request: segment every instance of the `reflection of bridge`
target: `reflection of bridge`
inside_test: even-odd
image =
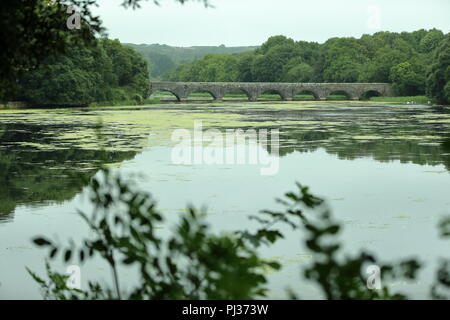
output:
[[[345,95],[348,99],[357,100],[363,97],[367,94],[386,96],[393,96],[391,85],[387,83],[262,83],[256,82],[252,83],[234,82],[150,82],[150,94],[156,91],[166,91],[170,92],[176,96],[177,100],[182,101],[186,100],[191,93],[196,92],[208,92],[216,100],[222,100],[225,95],[229,93],[242,93],[246,95],[250,101],[256,101],[261,94],[268,93],[276,93],[280,95],[283,100],[292,100],[295,95],[304,94],[312,95],[318,100],[325,100],[329,95],[336,94]]]

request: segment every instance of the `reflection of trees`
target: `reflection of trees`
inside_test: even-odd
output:
[[[16,207],[20,205],[31,205],[49,201],[60,203],[72,199],[84,186],[84,181],[94,175],[101,164],[119,162],[133,158],[137,152],[129,151],[116,151],[112,152],[99,150],[88,150],[74,147],[69,149],[47,150],[31,145],[23,145],[14,143],[41,143],[50,142],[51,137],[45,135],[45,131],[33,126],[33,130],[24,125],[2,125],[0,129],[0,182],[0,221],[12,219],[12,215]]]
[[[382,138],[373,140],[353,139],[346,133],[341,133],[321,131],[317,132],[313,131],[300,132],[294,129],[282,129],[283,137],[280,148],[280,156],[285,156],[295,151],[304,152],[312,152],[322,147],[328,153],[337,155],[341,159],[351,160],[369,156],[378,161],[385,162],[395,160],[399,160],[403,163],[412,163],[422,165],[436,165],[443,164],[450,172],[450,139],[444,139],[439,143],[431,145],[423,144],[425,141],[418,139],[384,139]],[[289,145],[285,145],[284,140],[286,139],[290,141]],[[388,132],[384,132],[383,136],[389,137]],[[293,141],[297,141],[298,145],[293,145]],[[361,136],[365,134],[360,133]]]
[[[371,157],[375,160],[382,162],[398,160],[404,163],[412,163],[422,165],[436,165],[443,164],[450,172],[450,127],[444,123],[422,121],[437,119],[447,112],[443,109],[429,109],[425,112],[416,110],[408,111],[397,109],[387,113],[385,109],[376,110],[364,109],[344,109],[338,110],[324,108],[324,110],[288,111],[264,112],[265,117],[276,120],[282,123],[286,121],[301,121],[298,125],[280,126],[280,156],[285,156],[295,151],[302,152],[312,152],[322,147],[328,153],[337,155],[341,159],[351,160],[363,157]]]

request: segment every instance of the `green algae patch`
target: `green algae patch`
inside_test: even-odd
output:
[[[372,136],[368,135],[366,136],[352,136],[352,139],[361,140],[374,140],[381,139],[384,137],[380,136]]]

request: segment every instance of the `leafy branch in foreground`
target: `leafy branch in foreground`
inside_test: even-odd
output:
[[[135,190],[118,176],[114,176],[107,170],[103,170],[102,178],[94,178],[90,185],[90,199],[94,206],[93,214],[79,213],[93,233],[93,238],[84,240],[81,248],[72,248],[64,249],[47,239],[41,238],[34,239],[35,244],[50,248],[49,258],[54,259],[60,252],[66,262],[71,261],[76,255],[81,263],[95,255],[100,255],[111,267],[114,289],[102,287],[98,284],[90,282],[88,286],[99,290],[82,292],[73,290],[61,284],[60,278],[49,268],[49,283],[32,274],[44,290],[46,298],[55,299],[245,299],[264,296],[266,279],[264,273],[267,268],[279,268],[278,264],[260,259],[253,247],[231,234],[213,235],[202,217],[192,207],[168,237],[161,235],[157,228],[163,221],[162,215],[156,210],[155,203],[149,194]],[[138,286],[128,293],[120,289],[120,278],[119,265],[130,265],[137,266],[141,281]]]
[[[285,199],[276,200],[286,208],[282,212],[266,211],[261,213],[269,218],[262,218],[258,216],[249,217],[259,222],[263,226],[255,233],[239,232],[243,237],[258,246],[262,243],[271,244],[283,237],[282,231],[273,228],[281,224],[287,225],[293,229],[303,231],[306,235],[305,244],[312,254],[313,262],[302,270],[305,278],[314,282],[321,290],[326,299],[405,299],[405,295],[397,293],[391,293],[386,285],[380,290],[368,290],[366,283],[366,274],[367,266],[375,264],[379,265],[381,273],[385,280],[392,279],[406,279],[413,280],[421,265],[415,260],[406,260],[396,264],[388,264],[380,265],[372,254],[363,251],[354,257],[348,256],[343,256],[341,244],[338,237],[341,227],[339,223],[333,219],[328,209],[324,205],[324,201],[310,193],[308,188],[297,183],[298,193],[290,192],[285,195]],[[315,210],[314,214],[305,214],[305,210]],[[297,294],[291,293],[293,298],[297,298]]]
[[[98,177],[92,179],[89,186],[90,200],[93,205],[93,213],[78,212],[92,230],[92,238],[83,240],[81,247],[76,249],[74,243],[68,248],[64,248],[45,238],[34,238],[35,245],[49,248],[49,258],[54,260],[59,253],[65,262],[77,259],[81,263],[97,255],[107,262],[112,272],[113,288],[94,282],[89,282],[87,291],[75,290],[66,285],[67,276],[57,273],[47,264],[47,282],[29,270],[30,275],[39,283],[46,299],[249,299],[265,297],[267,293],[266,269],[277,270],[281,267],[279,263],[262,259],[257,250],[262,245],[270,246],[284,237],[280,228],[288,226],[294,230],[300,230],[306,233],[306,245],[313,255],[313,263],[304,269],[304,276],[317,284],[327,299],[400,299],[406,297],[401,294],[391,294],[386,286],[378,291],[366,289],[364,267],[377,262],[371,254],[363,252],[353,257],[344,256],[340,253],[341,245],[337,237],[341,227],[332,217],[320,198],[313,196],[306,187],[298,184],[298,193],[291,192],[286,194],[286,199],[278,199],[285,208],[284,212],[263,211],[261,215],[249,217],[259,224],[255,231],[238,231],[234,233],[214,234],[205,222],[203,216],[191,207],[170,235],[157,230],[164,218],[158,211],[150,194],[136,190],[131,184],[104,168]],[[383,277],[414,279],[420,266],[416,260],[410,260],[394,265],[381,265]],[[120,284],[120,269],[127,265],[134,266],[138,270],[140,281],[138,286],[129,291],[122,290]],[[316,211],[313,215],[306,211]]]
[[[450,259],[446,258],[441,258],[439,267],[436,274],[436,278],[434,283],[431,289],[431,294],[432,298],[437,299],[450,299]],[[445,239],[450,237],[450,215],[442,219],[439,225],[439,229],[440,237]]]

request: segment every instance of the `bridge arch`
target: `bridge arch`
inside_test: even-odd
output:
[[[333,100],[329,98],[331,97],[334,96],[343,96],[346,98],[343,100],[351,100],[353,99],[353,95],[348,91],[343,89],[339,89],[335,90],[332,90],[327,93],[325,97],[328,100]],[[342,99],[337,99],[340,100]]]
[[[380,97],[384,95],[378,90],[376,89],[367,89],[369,90],[365,90],[361,93],[360,98],[363,99],[367,100],[371,98],[372,97]]]
[[[205,94],[205,93],[209,94],[212,98],[212,100],[214,100],[221,99],[221,98],[218,93],[217,93],[212,90],[207,89],[195,88],[197,89],[189,90],[186,94],[186,99],[190,99],[188,98],[192,96],[192,94]]]
[[[149,95],[150,98],[153,94],[154,94],[159,91],[162,92],[168,92],[172,94],[177,100],[177,101],[181,101],[181,98],[178,92],[169,88],[157,88],[159,89],[152,90]]]
[[[257,98],[254,100],[258,100],[262,95],[268,94],[273,95],[277,95],[281,98],[275,100],[286,100],[286,94],[282,91],[278,89],[274,88],[265,88],[261,90],[260,91],[255,98]]]
[[[295,97],[299,95],[309,95],[313,96],[315,100],[319,100],[320,98],[319,94],[316,92],[312,90],[306,89],[299,89],[301,90],[294,91],[293,98],[295,101],[296,99]]]
[[[247,98],[248,100],[252,100],[252,95],[246,90],[242,88],[229,88],[231,89],[227,89],[224,91],[224,95],[223,98],[228,98],[227,95],[229,96],[233,94],[244,94]]]

